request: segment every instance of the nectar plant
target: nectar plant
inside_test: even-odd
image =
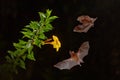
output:
[[[39,11],[40,21],[32,21],[28,24],[30,25],[27,25],[23,28],[21,32],[23,35],[22,39],[21,40],[20,38],[18,43],[13,43],[13,45],[15,48],[15,50],[13,51],[9,50],[8,53],[10,54],[5,57],[7,61],[6,60],[6,64],[9,64],[6,66],[10,66],[11,71],[17,73],[17,67],[22,67],[20,68],[26,69],[25,64],[25,60],[27,59],[35,61],[36,60],[34,56],[34,52],[33,51],[34,45],[39,47],[40,49],[42,45],[49,44],[53,45],[53,48],[57,48],[56,49],[57,52],[61,46],[61,44],[58,38],[58,37],[53,35],[53,37],[52,35],[53,39],[47,39],[47,35],[46,37],[45,33],[53,29],[53,25],[52,27],[51,22],[57,18],[57,16],[51,16],[51,12],[53,11],[50,10],[46,10],[46,13],[40,12]]]

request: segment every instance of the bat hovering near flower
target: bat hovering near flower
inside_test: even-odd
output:
[[[69,51],[69,53],[71,57],[67,59],[57,63],[58,64],[56,64],[53,66],[61,70],[66,69],[70,69],[75,66],[80,65],[81,66],[80,62],[81,63],[84,63],[83,58],[87,55],[88,55],[89,46],[89,42],[87,41],[83,43],[82,44],[76,53],[73,51]]]
[[[86,15],[82,15],[84,16],[80,16],[77,18],[77,22],[78,21],[83,24],[75,26],[75,29],[74,27],[73,32],[80,32],[78,33],[85,32],[85,33],[92,27],[94,27],[94,22],[95,22],[97,18],[92,18]]]

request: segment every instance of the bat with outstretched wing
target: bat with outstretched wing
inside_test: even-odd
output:
[[[80,24],[74,27],[73,32],[77,32],[81,33],[82,32],[86,32],[84,33],[88,32],[88,30],[92,27],[94,27],[94,22],[95,22],[97,18],[92,18],[86,15],[82,15],[84,16],[80,16],[77,18],[77,22],[78,21],[83,24]]]
[[[56,64],[53,66],[61,70],[64,69],[70,69],[75,66],[78,65],[82,66],[80,65],[82,64],[79,64],[84,62],[83,59],[87,54],[88,56],[89,46],[89,42],[87,41],[83,43],[82,44],[76,53],[73,51],[69,51],[69,53],[71,57],[67,59],[57,63],[58,64]]]

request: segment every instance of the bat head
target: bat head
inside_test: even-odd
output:
[[[69,51],[69,53],[71,57],[70,58],[75,61],[78,62],[79,62],[79,58],[77,54],[78,53],[76,53],[73,51]]]

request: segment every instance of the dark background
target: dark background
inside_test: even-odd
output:
[[[35,56],[37,60],[36,62],[31,61],[27,61],[27,70],[20,70],[19,75],[15,76],[15,80],[120,80],[120,9],[119,11],[120,5],[120,0],[0,0],[0,64],[4,60],[4,56],[7,55],[7,50],[11,49],[13,48],[12,43],[17,42],[19,38],[20,39],[22,35],[20,32],[23,27],[28,24],[29,24],[30,21],[39,20],[38,12],[40,11],[45,12],[47,8],[48,9],[52,9],[53,10],[52,15],[56,15],[56,16],[60,17],[57,19],[52,23],[54,27],[54,31],[51,31],[51,35],[53,34],[57,35],[60,39],[62,46],[59,52],[57,52],[51,47],[53,46],[44,46],[40,49],[36,47],[35,50],[36,53]],[[69,57],[69,53],[68,55],[69,50],[74,50],[75,52],[84,41],[88,41],[90,42],[90,46],[89,55],[84,58],[85,63],[80,67],[78,66],[75,67],[70,70],[60,70],[53,67],[54,64]],[[74,26],[78,24],[76,20],[76,18],[81,15],[88,15],[91,17],[98,17],[98,18],[95,23],[95,27],[90,29],[87,33],[74,33],[73,30]]]

